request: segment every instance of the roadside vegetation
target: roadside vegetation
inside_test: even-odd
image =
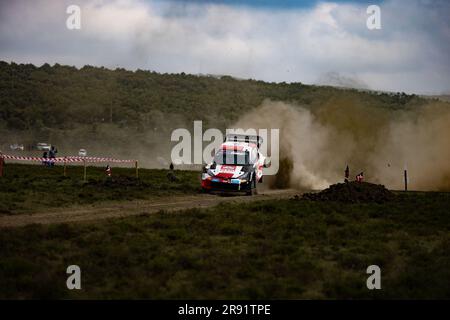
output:
[[[209,209],[195,209],[173,213],[164,212],[84,224],[32,225],[20,228],[2,229],[0,235],[0,298],[72,298],[219,299],[289,299],[310,298],[327,299],[406,298],[417,299],[450,298],[450,193],[400,193],[391,201],[380,204],[374,203],[351,204],[331,201],[289,200],[267,201],[222,205]],[[66,290],[66,267],[73,264],[79,265],[82,271],[82,290]],[[374,264],[381,267],[381,290],[368,290],[366,286],[366,267]]]
[[[67,166],[65,178],[62,164],[58,164],[53,167],[48,167],[41,165],[32,165],[7,163],[4,168],[4,176],[0,178],[0,215],[7,215],[34,212],[60,207],[97,203],[104,201],[123,201],[137,199],[150,199],[154,197],[184,194],[195,194],[199,192],[200,180],[198,172],[178,170],[174,172],[176,179],[168,179],[168,170],[148,169],[139,169],[139,179],[135,178],[135,168],[117,167],[112,166],[112,177],[108,178],[105,171],[105,167],[87,167],[87,181],[83,181],[83,173],[84,169],[82,165],[72,166]]]

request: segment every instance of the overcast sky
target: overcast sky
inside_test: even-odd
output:
[[[136,0],[0,0],[0,60],[41,65],[46,62],[74,65],[80,67],[86,64],[111,68],[144,69],[162,72],[181,72],[197,74],[226,74],[241,78],[249,78],[280,82],[326,83],[340,77],[376,90],[403,91],[411,93],[450,93],[450,1],[428,0],[349,1],[239,0],[222,1],[218,0],[162,1]],[[367,7],[371,4],[378,4],[381,9],[382,30],[370,30],[366,27]],[[66,9],[71,3],[81,7],[81,30],[69,30],[66,26],[67,14]]]

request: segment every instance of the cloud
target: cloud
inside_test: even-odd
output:
[[[41,64],[45,62],[70,64],[80,66],[86,64],[135,69],[139,68],[167,72],[226,74],[242,78],[253,78],[262,80],[313,83],[329,72],[353,75],[372,89],[425,93],[450,91],[450,24],[448,18],[450,3],[443,1],[422,1],[388,0],[381,4],[382,30],[371,31],[366,28],[366,4],[321,2],[311,7],[285,8],[238,6],[198,1],[188,2],[124,0],[97,1],[77,0],[82,10],[82,29],[78,31],[66,30],[66,8],[72,1],[37,0],[32,2],[19,0],[0,3],[0,59]]]

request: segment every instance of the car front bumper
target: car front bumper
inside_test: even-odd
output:
[[[228,179],[213,177],[208,177],[202,180],[202,188],[207,190],[228,191],[247,191],[251,186],[249,181],[241,179],[228,178]]]

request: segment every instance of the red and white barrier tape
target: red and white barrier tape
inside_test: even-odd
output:
[[[64,159],[58,161],[64,161],[65,158],[67,162],[84,162],[82,161],[91,162],[106,162],[125,163],[129,163],[137,161],[135,160],[123,159],[119,159],[100,157],[85,157],[73,156],[69,157],[61,157],[56,159]]]
[[[0,157],[3,157],[4,159],[8,159],[26,161],[49,162],[82,162],[86,161],[87,163],[100,162],[126,163],[135,162],[137,160],[125,160],[109,158],[97,157],[81,157],[73,156],[65,157],[47,158],[37,157],[15,156],[2,154]]]

